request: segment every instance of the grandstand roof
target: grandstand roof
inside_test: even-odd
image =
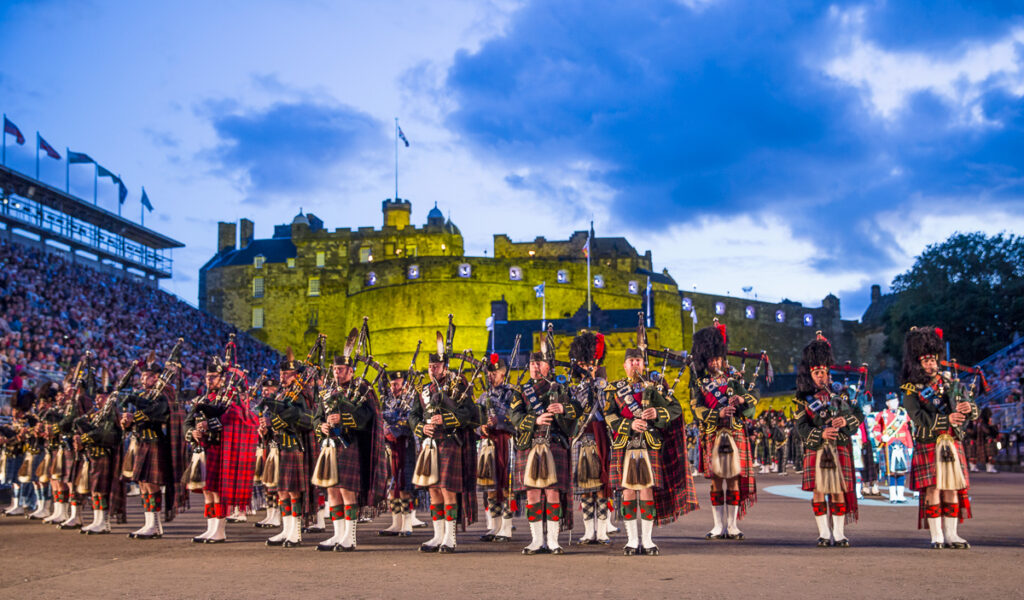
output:
[[[120,216],[5,166],[0,166],[0,186],[9,193],[15,194],[64,213],[76,219],[99,227],[107,231],[138,243],[150,248],[159,250],[184,247],[183,243],[140,225]]]

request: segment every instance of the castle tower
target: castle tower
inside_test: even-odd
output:
[[[383,227],[394,227],[398,230],[401,230],[410,224],[411,210],[411,204],[408,200],[402,199],[387,199],[382,202],[382,210],[384,218]]]

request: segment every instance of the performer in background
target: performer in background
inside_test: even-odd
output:
[[[257,456],[254,477],[255,485],[262,486],[266,511],[265,518],[254,524],[254,528],[274,528],[282,526],[281,510],[277,499],[277,477],[280,457],[273,429],[264,422],[263,415],[272,413],[269,409],[270,405],[276,398],[280,387],[276,378],[268,375],[263,381],[259,400],[254,408],[259,418]],[[279,375],[283,378],[287,376],[289,384],[295,375],[294,371],[286,372],[279,369]]]
[[[477,464],[477,487],[486,494],[486,514],[487,532],[479,539],[489,542],[511,542],[513,513],[509,496],[510,488],[511,437],[515,429],[509,417],[514,394],[512,387],[506,383],[509,364],[497,354],[490,354],[486,364],[487,388],[477,400],[487,419],[480,429],[482,439]]]
[[[711,480],[711,501],[713,509],[714,527],[705,535],[706,539],[728,539],[741,540],[745,538],[736,523],[756,499],[756,483],[753,473],[750,446],[744,427],[745,421],[753,417],[756,409],[757,398],[747,387],[740,374],[727,363],[727,335],[725,326],[718,323],[716,318],[715,325],[698,331],[694,334],[691,355],[691,407],[701,427],[702,473]]]
[[[911,421],[906,409],[900,405],[899,395],[890,392],[886,397],[886,409],[877,414],[872,432],[879,441],[883,463],[883,472],[887,479],[889,503],[906,503],[905,490],[905,478],[910,469],[913,444],[911,433]]]
[[[796,401],[801,409],[796,424],[805,445],[802,490],[812,491],[812,507],[819,534],[817,547],[850,547],[844,530],[845,522],[857,520],[858,512],[853,463],[852,435],[859,430],[863,417],[843,386],[833,382],[830,373],[834,360],[830,343],[819,330],[815,339],[804,348],[797,374]],[[829,514],[831,514],[831,534],[829,528]]]
[[[970,548],[969,543],[958,535],[958,522],[971,517],[968,470],[962,443],[966,422],[979,418],[979,412],[973,397],[973,389],[966,387],[954,373],[939,373],[939,365],[945,353],[941,329],[929,327],[911,328],[905,337],[901,375],[903,396],[902,403],[914,425],[914,452],[912,461],[910,487],[920,492],[918,528],[923,528],[925,520],[930,531],[932,548]]]
[[[979,421],[971,422],[975,425],[973,429],[976,460],[971,463],[971,471],[976,473],[978,464],[984,464],[986,473],[996,473],[995,462],[1001,443],[1001,433],[993,418],[992,409],[987,406],[981,410]]]
[[[471,386],[463,377],[449,371],[448,362],[452,354],[455,327],[449,314],[449,324],[446,337],[437,332],[436,338],[437,350],[428,357],[428,385],[424,386],[410,412],[409,423],[422,445],[417,459],[413,480],[415,485],[429,490],[431,514],[434,536],[420,547],[421,552],[453,553],[456,549],[456,523],[460,521],[463,527],[476,521],[476,475],[475,428],[481,424],[480,412],[473,399]]]
[[[581,407],[580,424],[573,450],[573,481],[576,494],[579,498],[584,524],[584,535],[579,539],[579,544],[610,544],[608,533],[609,502],[619,482],[613,482],[610,471],[611,449],[611,438],[604,415],[607,375],[603,364],[605,357],[605,340],[602,334],[584,330],[575,337],[569,349],[570,361],[573,365],[578,383],[572,386],[570,393]]]
[[[89,461],[88,478],[93,510],[93,522],[81,528],[80,533],[89,535],[110,534],[110,516],[113,515],[118,522],[126,522],[124,485],[121,476],[120,469],[123,447],[121,430],[118,425],[117,401],[119,393],[129,385],[136,368],[134,362],[113,387],[104,381],[92,412],[77,419],[76,425],[79,435],[79,441]]]
[[[529,368],[530,378],[516,393],[510,407],[510,420],[515,427],[516,463],[516,492],[525,491],[527,500],[526,510],[532,541],[522,550],[523,554],[532,555],[542,553],[565,554],[558,540],[564,517],[562,507],[566,506],[572,491],[570,468],[570,441],[575,431],[576,420],[581,413],[579,405],[569,397],[567,388],[553,379],[552,366],[555,359],[553,335],[550,330],[541,334],[540,351],[530,353]]]
[[[80,508],[84,498],[89,495],[88,482],[88,459],[76,434],[75,422],[81,416],[89,413],[93,406],[97,385],[95,368],[92,363],[92,353],[87,351],[72,375],[72,385],[67,394],[63,413],[58,424],[59,434],[62,440],[62,468],[61,479],[70,498],[70,516],[58,525],[58,529],[80,529],[82,524]]]
[[[391,499],[389,505],[392,516],[391,526],[377,532],[381,536],[410,536],[412,532],[411,510],[412,496],[414,489],[412,480],[416,457],[416,442],[409,425],[408,419],[413,403],[418,401],[406,372],[392,371],[386,376],[387,386],[382,405],[382,416],[390,463],[389,478]]]

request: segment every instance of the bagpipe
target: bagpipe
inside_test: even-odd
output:
[[[141,394],[126,394],[119,407],[123,411],[135,412],[137,410],[144,410],[161,396],[166,388],[181,369],[180,358],[184,342],[183,338],[179,337],[169,353],[168,357],[153,388]],[[129,479],[133,476],[135,459],[138,449],[138,440],[129,427],[125,432],[130,438],[129,448],[124,455],[121,466],[122,476]]]
[[[428,425],[435,415],[440,414],[442,401],[445,395],[452,397],[462,380],[462,373],[466,360],[464,355],[457,375],[447,374],[447,381],[437,381],[428,368],[429,383],[417,389],[417,394],[423,403],[423,423]],[[429,487],[440,482],[438,447],[433,437],[426,437],[423,441],[413,472],[413,484],[420,487]],[[443,338],[440,332],[436,332],[435,341],[437,354],[446,365],[452,356],[455,328],[453,321],[453,315],[449,313],[447,331]],[[445,437],[450,438],[461,444],[463,440],[452,432],[444,432]]]

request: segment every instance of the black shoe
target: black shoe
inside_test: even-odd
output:
[[[741,532],[734,535],[730,534],[727,535],[726,538],[732,540],[741,541],[745,539],[744,534]]]
[[[633,556],[638,554],[639,548],[630,547],[626,545],[623,549],[623,556]]]
[[[833,546],[837,547],[848,548],[850,547],[850,543],[848,539],[841,539],[843,540],[838,540],[833,543]]]
[[[609,539],[602,540],[600,539],[596,539],[591,543],[595,545],[600,545],[607,546],[611,545],[611,540]]]
[[[82,525],[81,524],[69,525],[60,524],[56,527],[61,530],[66,530],[81,529]]]
[[[82,531],[79,533],[83,533],[87,535],[104,535],[109,534],[111,533],[109,529],[105,529],[107,530],[100,530],[98,531],[94,530]]]
[[[302,528],[302,533],[323,533],[327,530],[322,527],[310,527],[306,528]]]
[[[235,524],[248,522],[247,519],[237,519],[227,518],[227,523]]]
[[[147,540],[151,540],[158,539],[162,538],[162,534],[156,533],[158,534],[144,535],[138,535],[133,539]]]
[[[728,536],[724,535],[716,534],[709,532],[705,535],[705,540],[716,540],[727,539]]]
[[[579,538],[575,543],[574,541],[574,545],[592,545],[596,543],[596,539],[592,538],[592,539]]]
[[[428,545],[424,543],[419,548],[419,552],[430,553],[435,553],[439,551],[439,546]]]
[[[565,553],[564,549],[561,547],[557,547],[549,551],[549,553],[555,555],[564,555]]]
[[[495,538],[495,534],[485,534],[480,536],[480,541],[487,542],[493,542]]]
[[[395,537],[401,535],[401,532],[395,531],[379,530],[377,533],[378,536],[385,537]]]
[[[302,547],[302,544],[301,540],[295,541],[285,540],[281,546],[285,548]]]
[[[354,546],[345,546],[338,544],[332,549],[336,552],[352,552],[357,548]]]
[[[253,524],[254,529],[255,528],[263,528],[270,529],[280,527],[280,525],[273,525],[273,524],[257,522]]]
[[[337,551],[338,546],[340,546],[336,544],[326,545],[323,543],[321,543],[316,545],[314,549],[319,552],[326,552]]]
[[[647,556],[660,556],[660,549],[656,546],[649,547],[651,548],[645,547],[641,547],[640,553]]]
[[[953,543],[952,544],[952,548],[955,549],[968,549],[972,546],[967,542],[955,542]]]
[[[528,547],[524,547],[522,550],[522,554],[527,555],[532,555],[543,554],[547,553],[546,547],[542,547],[535,549],[531,549]]]
[[[206,539],[198,536],[197,537],[193,537],[191,540],[192,543],[200,544],[205,543]]]
[[[455,546],[441,545],[438,549],[439,554],[440,553],[454,553],[457,551],[456,550]]]
[[[226,538],[218,539],[210,539],[208,538],[203,541],[204,544],[219,544],[226,543]]]
[[[492,540],[493,542],[498,543],[504,543],[511,542],[512,540],[510,536],[507,536],[495,535]]]
[[[825,538],[818,538],[817,543],[817,547],[822,548],[826,548],[830,546],[830,540],[829,540]]]
[[[279,547],[283,545],[285,540],[273,541],[269,539],[265,542],[266,546],[273,547]]]
[[[942,549],[944,548],[944,544],[939,542],[932,542],[930,546],[931,549]]]

